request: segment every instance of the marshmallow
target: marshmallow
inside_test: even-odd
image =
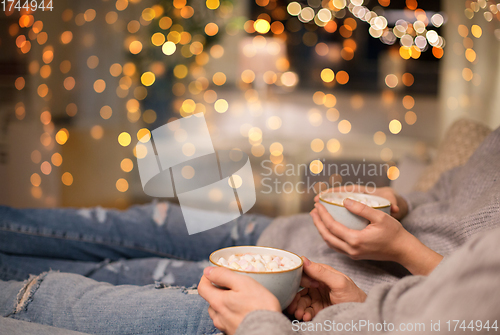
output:
[[[273,270],[278,269],[279,266],[278,263],[273,260],[274,261],[269,262],[266,267],[268,268],[266,269]]]
[[[217,263],[222,266],[237,270],[242,270],[252,272],[274,272],[293,269],[298,265],[294,260],[288,257],[284,257],[272,255],[262,255],[245,253],[247,254],[234,254],[229,256],[227,260],[223,257],[220,257]]]
[[[237,263],[233,262],[230,264],[229,263],[229,267],[237,270],[240,270],[241,268]]]
[[[262,262],[258,261],[250,263],[252,264],[252,265],[256,270],[257,271],[265,271],[266,267],[265,266]]]
[[[243,259],[244,259],[249,262],[253,261],[254,259],[254,257],[253,256],[249,254],[245,254],[243,257]]]
[[[265,255],[261,257],[263,258],[265,262],[270,262],[273,258],[273,257],[269,255]]]
[[[225,258],[221,257],[220,259],[219,257],[218,263],[221,265],[228,267],[229,265],[228,261]]]
[[[325,195],[324,199],[330,202],[332,202],[339,205],[343,205],[344,200],[347,199],[351,199],[364,204],[371,207],[379,207],[383,205],[379,202],[373,199],[369,199],[368,197],[363,194],[357,193],[350,193],[350,194],[346,196],[345,194],[330,193],[326,195]]]
[[[248,266],[249,262],[244,259],[241,259],[236,262],[241,268],[246,268]]]

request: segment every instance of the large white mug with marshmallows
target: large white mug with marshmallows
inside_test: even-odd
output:
[[[284,310],[293,300],[296,294],[299,290],[303,267],[303,261],[299,256],[291,252],[276,248],[256,246],[236,246],[220,249],[215,251],[210,255],[209,260],[214,266],[225,267],[240,274],[248,276],[254,279],[275,295]]]

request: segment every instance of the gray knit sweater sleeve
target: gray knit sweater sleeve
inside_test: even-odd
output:
[[[332,327],[336,327],[337,333],[347,333],[354,332],[360,334],[374,333],[372,327],[390,329],[401,334],[404,326],[419,329],[416,333],[426,334],[430,332],[438,334],[451,333],[447,330],[456,326],[454,320],[464,320],[467,327],[472,320],[477,328],[476,320],[481,320],[483,326],[488,319],[490,327],[500,316],[500,290],[498,290],[498,278],[500,278],[500,252],[498,252],[498,240],[500,240],[500,228],[473,238],[442,262],[428,277],[418,276],[410,276],[400,280],[395,284],[379,284],[372,289],[364,303],[354,303],[335,305],[323,310],[309,323],[293,323],[280,313],[264,311],[255,311],[249,314],[240,325],[236,334],[241,335],[273,334],[278,335],[303,334],[332,334]],[[345,332],[337,332],[341,327]],[[346,332],[346,326],[352,330]]]

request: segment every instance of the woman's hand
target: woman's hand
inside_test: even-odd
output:
[[[403,219],[407,215],[408,211],[408,205],[405,199],[401,196],[393,189],[390,187],[378,187],[380,188],[355,185],[349,185],[351,186],[346,186],[334,188],[330,189],[324,192],[348,192],[361,193],[379,196],[386,199],[390,201],[391,205],[391,215],[395,218],[399,220]],[[319,194],[314,198],[315,202],[319,202]]]
[[[365,259],[369,260],[392,261],[399,263],[405,267],[414,275],[418,274],[427,275],[437,266],[443,257],[427,247],[409,232],[403,228],[399,221],[383,212],[351,199],[344,199],[344,207],[354,214],[358,215],[370,221],[369,225],[362,230],[352,230],[334,220],[323,205],[318,202],[310,214],[319,232],[329,247],[356,260]]]
[[[234,333],[247,314],[255,310],[265,310],[281,312],[281,307],[276,297],[259,283],[250,277],[239,274],[225,268],[219,267],[206,267],[203,275],[198,286],[198,292],[210,305],[208,309],[209,314],[214,323],[215,327],[228,334],[234,334]],[[216,287],[212,283],[226,288],[228,289],[221,289]]]
[[[298,293],[295,298],[287,309],[289,313],[294,315],[298,320],[309,321],[320,311],[325,308],[332,305],[347,302],[364,302],[366,298],[366,294],[347,276],[331,267],[327,265],[312,262],[305,257],[302,257],[304,261],[304,272],[302,278],[301,285],[305,288]]]

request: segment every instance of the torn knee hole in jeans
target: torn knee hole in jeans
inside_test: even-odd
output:
[[[244,231],[244,235],[246,236],[252,234],[255,229],[256,225],[257,224],[253,221],[251,221],[245,226]],[[235,241],[239,239],[238,225],[235,221],[235,223],[231,231],[231,238]]]
[[[255,227],[255,222],[251,221],[253,222],[251,222],[246,226],[244,234],[247,235],[251,234],[254,231]]]
[[[94,208],[83,208],[77,211],[78,215],[87,219],[92,220],[94,214],[96,220],[100,223],[104,223],[106,221],[107,215],[107,210],[99,206],[98,206]]]
[[[32,300],[35,293],[46,276],[50,272],[44,272],[38,276],[32,275],[24,282],[24,285],[18,293],[16,301],[16,305],[11,315],[14,314],[19,313],[27,309],[27,307]]]
[[[154,205],[154,210],[152,216],[153,221],[159,226],[165,225],[164,224],[166,220],[168,208],[169,207],[167,202],[159,202]]]
[[[194,294],[198,294],[197,288],[197,284],[192,286],[187,288],[184,286],[182,286],[168,285],[162,282],[156,281],[155,284],[155,289],[168,289],[179,290],[183,293],[189,295]]]

